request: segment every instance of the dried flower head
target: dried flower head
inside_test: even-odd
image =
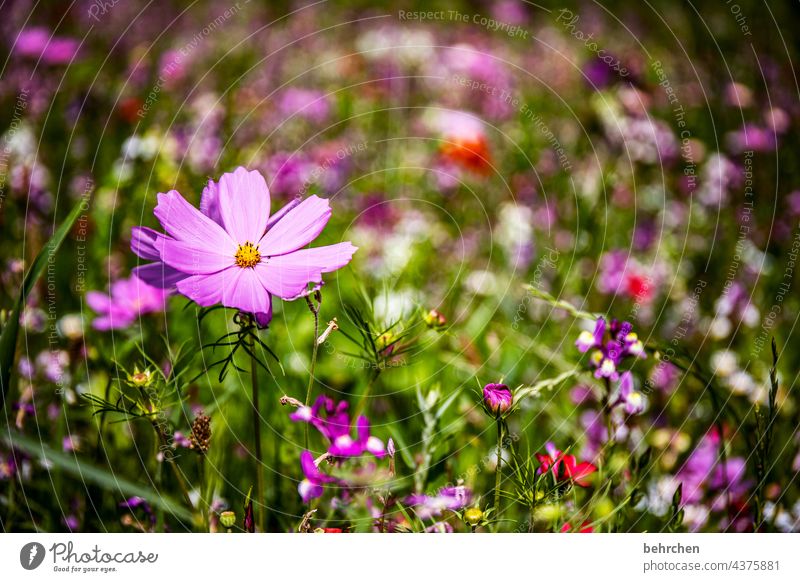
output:
[[[203,414],[199,414],[192,423],[191,432],[189,436],[190,444],[189,448],[194,450],[201,454],[205,454],[208,452],[211,436],[210,417]]]

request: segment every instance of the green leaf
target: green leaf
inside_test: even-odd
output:
[[[166,496],[162,493],[119,477],[108,471],[78,459],[75,454],[68,454],[51,449],[48,445],[20,434],[15,434],[5,430],[0,438],[5,445],[22,451],[43,461],[46,465],[55,467],[85,482],[93,483],[112,493],[116,492],[126,497],[138,496],[144,499],[153,506],[161,509],[186,522],[194,522],[193,514],[176,501]]]
[[[36,283],[43,273],[47,264],[54,256],[58,250],[80,215],[85,203],[83,198],[71,211],[65,220],[59,227],[34,260],[32,265],[24,279],[19,296],[7,323],[0,335],[0,393],[3,397],[0,401],[0,411],[4,406],[10,389],[11,373],[14,368],[17,339],[19,330],[19,317],[28,296]]]

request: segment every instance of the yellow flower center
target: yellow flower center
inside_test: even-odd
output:
[[[259,252],[258,247],[247,241],[244,245],[239,245],[235,255],[235,260],[237,265],[242,268],[254,268],[261,260],[261,256]]]

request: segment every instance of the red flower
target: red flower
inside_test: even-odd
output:
[[[589,521],[584,521],[579,528],[573,530],[571,525],[569,523],[565,523],[562,527],[560,531],[563,533],[593,533],[594,530]]]
[[[570,480],[576,485],[583,487],[589,487],[589,476],[597,470],[596,466],[588,462],[577,462],[575,455],[567,455],[554,447],[553,443],[548,442],[546,445],[547,454],[538,453],[535,455],[537,459],[541,464],[538,471],[540,475],[545,473],[552,468],[553,474],[558,482]]]

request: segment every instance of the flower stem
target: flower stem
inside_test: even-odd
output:
[[[209,523],[210,501],[207,497],[205,462],[205,455],[201,453],[198,457],[198,470],[200,497],[199,501],[203,523],[203,532],[208,533],[210,529]]]
[[[501,482],[502,460],[503,425],[502,421],[498,419],[497,422],[497,448],[496,452],[497,456],[497,460],[495,480],[494,504],[495,512],[495,518],[499,518],[500,504],[500,486]]]
[[[309,376],[305,400],[304,403],[306,407],[310,405],[312,390],[314,382],[316,363],[318,351],[319,323],[319,312],[321,301],[321,294],[317,294],[318,302],[316,307],[310,297],[306,297],[306,301],[311,312],[314,318],[314,327],[312,353]],[[304,439],[305,449],[309,448],[309,428],[308,423],[304,423]]]
[[[355,418],[365,413],[365,411],[368,405],[367,403],[375,383],[379,377],[381,370],[377,366],[370,375],[367,385],[360,396],[355,409]]]
[[[255,441],[254,445],[254,449],[257,465],[256,471],[257,475],[257,504],[262,505],[258,510],[258,517],[257,519],[260,531],[264,533],[264,519],[266,504],[263,471],[263,459],[262,454],[259,403],[258,364],[255,354],[254,346],[251,343],[251,378],[253,419],[254,437]]]

